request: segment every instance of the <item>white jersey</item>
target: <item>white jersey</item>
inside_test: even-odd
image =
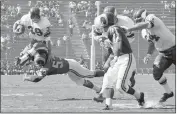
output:
[[[149,34],[155,37],[156,37],[155,46],[158,51],[163,51],[172,47],[175,46],[175,37],[172,33],[166,26],[163,22],[163,21],[159,19],[159,18],[152,14],[150,14],[146,17],[145,21],[149,23],[149,25],[147,29],[147,32],[149,32]]]
[[[48,19],[46,18],[48,17],[45,17],[41,16],[41,18],[39,22],[37,23],[32,22],[31,17],[30,19],[30,14],[27,14],[25,15],[21,18],[20,23],[24,25],[26,27],[32,31],[29,33],[29,37],[38,41],[45,41],[51,39],[48,37],[44,37],[45,32],[46,34],[47,28],[48,27],[52,26],[51,25]]]
[[[134,23],[132,19],[127,16],[119,15],[117,15],[118,22],[117,25],[120,26],[130,28],[134,26]],[[125,35],[130,38],[128,38],[128,39],[131,44],[133,42],[135,38],[134,39],[134,34],[133,36],[131,35],[135,33],[132,32],[130,32]],[[131,38],[131,36],[132,36],[132,37]]]

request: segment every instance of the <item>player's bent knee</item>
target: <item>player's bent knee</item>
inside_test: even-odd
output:
[[[117,83],[116,86],[116,90],[117,90],[121,93],[127,92],[125,91],[127,90],[123,83]]]
[[[159,68],[161,67],[158,67],[155,63],[153,66],[153,76],[156,81],[157,81],[162,77],[163,73],[162,69]]]

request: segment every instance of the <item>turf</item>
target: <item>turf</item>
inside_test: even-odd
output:
[[[152,75],[138,75],[134,78],[136,78],[136,83],[135,88],[145,93],[145,97],[146,103],[145,107],[139,107],[135,98],[129,95],[123,94],[116,92],[114,97],[113,104],[113,110],[107,111],[102,110],[104,107],[104,103],[97,103],[93,101],[93,97],[97,95],[94,91],[77,85],[69,79],[69,77],[65,75],[58,75],[47,77],[38,83],[34,83],[23,81],[22,75],[13,75],[7,76],[1,75],[1,112],[137,112],[176,112],[176,108],[175,97],[169,99],[162,105],[157,105],[158,101],[164,92],[163,88],[153,79]],[[168,80],[170,86],[174,92],[176,97],[175,88],[175,75],[171,74],[165,74]],[[100,86],[102,82],[102,78],[95,78],[90,80],[94,82],[94,83]]]

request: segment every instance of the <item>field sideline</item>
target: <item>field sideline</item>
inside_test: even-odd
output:
[[[153,79],[152,75],[138,75],[134,78],[136,78],[136,83],[135,88],[137,88],[145,93],[145,99],[147,102],[145,107],[143,108],[138,107],[137,102],[132,96],[127,95],[123,95],[118,92],[117,91],[114,97],[113,104],[114,109],[110,111],[103,111],[102,108],[104,108],[104,104],[92,102],[92,98],[97,94],[92,90],[90,90],[81,86],[78,86],[73,82],[65,75],[58,75],[47,77],[38,83],[24,82],[22,78],[22,75],[18,76],[16,75],[12,76],[7,76],[1,75],[1,112],[135,112],[133,113],[142,112],[154,112],[152,113],[160,112],[162,113],[167,112],[171,112],[176,113],[176,107],[175,96],[162,105],[155,105],[160,98],[164,92],[163,88]],[[170,86],[174,92],[176,97],[175,78],[176,78],[174,74],[165,74],[167,77]],[[92,80],[96,85],[101,85],[102,81],[102,78],[93,78]]]

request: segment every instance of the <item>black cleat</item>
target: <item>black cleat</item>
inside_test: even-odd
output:
[[[174,96],[173,92],[169,93],[164,93],[162,98],[161,98],[159,102],[164,102],[169,98]]]
[[[140,99],[137,99],[138,102],[140,106],[143,106],[145,104],[144,97],[144,93],[142,91],[140,94]]]
[[[99,94],[98,97],[94,97],[93,99],[94,101],[102,103],[105,99],[102,95],[103,94]]]
[[[106,107],[102,109],[105,110],[112,110],[114,108],[112,108],[107,105],[106,106]]]
[[[135,70],[134,72],[133,70],[132,75],[130,79],[130,83],[131,81],[130,86],[130,87],[134,87],[134,86],[136,82],[135,83],[135,78],[134,78],[136,74]]]

